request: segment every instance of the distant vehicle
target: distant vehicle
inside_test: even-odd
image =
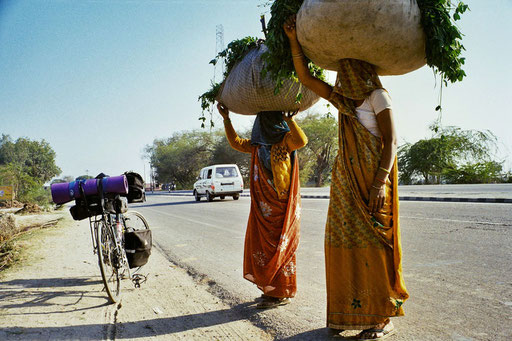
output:
[[[238,167],[236,164],[220,164],[206,167],[201,170],[196,182],[194,184],[194,188],[193,192],[196,201],[200,201],[204,195],[208,201],[212,201],[214,197],[219,197],[223,199],[227,196],[232,196],[234,200],[238,200],[243,190],[243,180]]]
[[[168,190],[168,192],[172,192],[172,191],[176,190],[176,185],[173,181],[172,183],[164,184],[166,185],[161,188],[164,190]]]

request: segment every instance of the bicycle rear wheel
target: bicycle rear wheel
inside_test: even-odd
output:
[[[116,303],[120,298],[121,286],[121,277],[119,271],[122,264],[122,260],[116,249],[116,241],[113,235],[113,231],[103,219],[98,222],[97,235],[98,257],[99,265],[102,278],[107,295],[112,303]]]
[[[125,223],[125,227],[127,231],[141,230],[145,229],[149,229],[149,225],[143,215],[138,212],[134,211],[128,211],[128,212],[124,214]]]

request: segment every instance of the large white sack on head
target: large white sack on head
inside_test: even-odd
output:
[[[265,44],[250,50],[244,58],[233,67],[220,89],[217,100],[225,105],[229,110],[239,114],[248,115],[253,115],[263,111],[293,111],[298,110],[302,111],[308,109],[320,99],[317,95],[299,83],[289,80],[285,80],[283,86],[278,94],[274,95],[275,84],[268,75],[262,78],[261,71],[264,65],[261,55],[267,51]],[[299,91],[302,92],[302,98],[300,104],[295,103],[296,97]]]
[[[337,67],[337,61],[344,58],[350,58],[363,60],[376,66],[379,75],[400,75],[417,69],[426,64],[425,49],[425,36],[420,21],[420,11],[416,0],[305,0],[297,15],[297,35],[305,54],[316,64],[324,68],[336,71]]]

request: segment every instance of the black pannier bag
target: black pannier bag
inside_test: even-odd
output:
[[[82,220],[92,216],[89,210],[84,206],[75,205],[70,208],[70,212],[74,220]]]
[[[125,249],[130,269],[131,268],[139,267],[145,265],[148,261],[149,257],[151,253],[152,243],[152,235],[150,229],[145,229],[143,230],[128,231],[124,233],[125,243]]]
[[[145,201],[145,194],[144,183],[143,179],[139,173],[133,172],[124,172],[127,179],[129,188],[128,193],[126,196],[129,203],[136,203]]]
[[[97,196],[90,196],[85,199],[87,200],[80,199],[76,199],[75,202],[76,205],[70,208],[70,212],[74,220],[81,220],[102,214],[102,209],[100,203],[100,198]],[[121,197],[118,194],[113,201],[106,201],[105,206],[107,213],[115,214],[113,213],[123,213],[127,212],[128,208],[127,203],[127,198]]]
[[[95,196],[89,196],[86,201],[82,199],[75,199],[75,205],[70,208],[70,212],[74,220],[82,220],[94,216],[102,214],[102,210],[99,197]]]

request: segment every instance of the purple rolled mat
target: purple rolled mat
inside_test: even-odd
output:
[[[121,175],[119,176],[118,176],[103,178],[103,191],[106,193],[128,194],[128,183],[127,179],[125,175]]]
[[[98,193],[97,183],[97,179],[87,179],[84,184],[83,182],[82,185],[83,189],[86,196],[90,195],[94,195]],[[80,193],[77,193],[75,197],[78,198],[80,198]]]
[[[82,187],[86,196],[90,195],[94,195],[98,193],[97,179],[89,179],[85,181],[75,181],[67,183],[56,183],[51,185],[52,200],[57,204],[63,204],[76,198],[80,198],[79,183],[82,182]],[[103,191],[105,193],[128,194],[128,182],[125,175],[119,175],[121,176],[107,177],[102,179]]]
[[[51,190],[52,200],[57,204],[62,204],[70,201],[74,199],[71,195],[69,189],[71,184],[75,182],[69,183],[65,182],[67,183],[56,183],[51,185]]]

